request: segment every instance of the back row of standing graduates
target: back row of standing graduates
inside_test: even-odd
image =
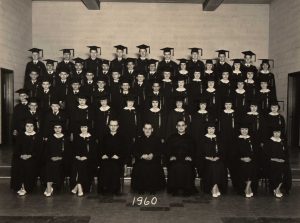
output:
[[[191,48],[192,60],[181,59],[178,66],[172,59],[174,48],[163,48],[164,58],[161,62],[146,58],[149,46],[143,45],[138,46],[140,54],[138,59],[130,58],[124,59],[126,47],[117,45],[117,58],[110,62],[97,58],[99,47],[90,46],[91,57],[86,60],[77,57],[71,63],[71,49],[63,49],[64,59],[54,68],[54,60],[46,60],[46,66],[38,60],[41,50],[36,48],[31,49],[33,60],[26,65],[24,89],[19,89],[20,103],[15,107],[13,132],[16,137],[15,153],[13,159],[12,186],[21,196],[32,190],[38,175],[46,189],[44,195],[51,196],[55,186],[60,185],[61,178],[55,178],[52,164],[58,168],[65,167],[60,170],[61,176],[71,176],[71,190],[80,196],[89,191],[92,177],[98,175],[99,192],[107,191],[119,193],[119,179],[122,174],[123,165],[134,166],[132,186],[137,191],[142,192],[147,191],[154,192],[163,188],[162,166],[168,166],[168,192],[175,193],[194,194],[195,166],[199,177],[203,178],[203,189],[216,198],[226,191],[228,169],[234,187],[247,197],[252,197],[256,190],[257,179],[264,177],[270,178],[270,190],[277,198],[282,196],[281,187],[288,193],[291,181],[287,148],[285,144],[285,124],[283,116],[279,114],[274,75],[270,71],[270,60],[263,59],[259,72],[252,62],[254,52],[244,51],[245,61],[234,59],[232,67],[226,62],[227,50],[218,50],[219,61],[213,65],[213,60],[206,60],[206,65],[199,59],[202,49],[198,48]],[[116,126],[120,139],[112,140],[118,145],[109,145],[106,149],[116,150],[102,153],[106,138],[112,136],[111,126]],[[31,144],[31,151],[23,151],[25,139]],[[152,175],[152,171],[157,180],[149,180],[139,177]],[[22,175],[31,172],[31,177],[20,178],[19,167]],[[150,138],[155,140],[148,145],[142,139]],[[32,179],[28,184],[19,179]],[[31,165],[27,166],[31,157],[35,158]],[[32,131],[28,133],[28,125],[32,125]],[[140,160],[148,162],[138,165]],[[241,173],[236,169],[240,166]],[[113,162],[119,159],[123,162]],[[59,154],[54,157],[53,152]],[[26,155],[31,152],[30,158]],[[122,150],[122,155],[117,152]]]

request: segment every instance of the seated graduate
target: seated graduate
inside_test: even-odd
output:
[[[238,192],[245,195],[246,199],[252,197],[257,190],[257,168],[258,170],[257,163],[254,148],[254,144],[251,136],[247,133],[249,132],[249,128],[247,123],[241,123],[240,128],[240,134],[237,138],[236,144],[237,154],[238,170],[239,183]]]
[[[72,169],[71,182],[72,193],[82,197],[86,193],[90,192],[91,188],[91,183],[97,168],[96,164],[97,160],[97,154],[95,148],[94,140],[89,130],[89,125],[87,121],[83,120],[80,125],[80,134],[74,136],[73,146],[75,159],[74,160]]]
[[[133,166],[132,175],[132,187],[133,191],[140,193],[148,192],[153,193],[164,189],[165,185],[165,178],[163,169],[161,163],[161,155],[163,151],[162,146],[160,139],[156,136],[152,135],[153,131],[153,128],[151,124],[146,122],[143,127],[143,133],[141,137],[137,138],[133,146],[133,157],[135,158],[135,162]]]
[[[99,143],[100,159],[98,173],[98,187],[97,189],[98,193],[107,194],[107,193],[116,195],[120,193],[121,184],[120,179],[124,173],[124,156],[125,152],[124,147],[124,142],[119,132],[119,125],[118,121],[113,117],[109,122],[109,132],[106,133],[103,138]]]
[[[281,126],[273,126],[273,135],[264,145],[264,150],[266,154],[268,166],[269,189],[271,193],[273,192],[275,197],[279,198],[283,197],[282,188],[287,195],[291,187],[291,182],[292,180],[288,148],[285,141],[281,136]]]
[[[224,163],[224,152],[222,147],[220,144],[216,134],[215,133],[216,129],[214,121],[207,124],[207,133],[205,136],[202,153],[202,156],[204,160],[203,179],[203,183],[202,187],[205,193],[212,193],[212,197],[219,197],[223,193],[227,192],[227,172]]]
[[[65,168],[68,168],[67,165],[70,165],[70,155],[67,153],[70,153],[69,142],[68,138],[64,135],[63,131],[63,124],[58,121],[53,122],[54,132],[51,136],[50,134],[48,141],[46,143],[46,177],[47,187],[44,193],[45,196],[48,197],[52,196],[54,189],[58,191],[61,189],[64,180],[65,172]]]
[[[39,135],[35,131],[34,126],[34,122],[31,120],[25,120],[25,131],[18,134],[16,142],[13,156],[17,158],[13,161],[12,166],[12,170],[11,183],[11,188],[17,191],[18,195],[23,196],[27,194],[28,192],[32,192],[36,185],[37,177],[37,162],[38,156],[37,158],[38,151],[41,146],[41,139]]]
[[[183,120],[179,120],[175,123],[176,125],[177,132],[173,134],[168,138],[166,142],[167,148],[167,154],[168,162],[167,166],[168,170],[168,176],[167,187],[168,193],[175,195],[179,194],[190,195],[196,192],[195,183],[195,175],[194,158],[195,146],[194,142],[190,136],[186,133],[187,127],[187,123]]]

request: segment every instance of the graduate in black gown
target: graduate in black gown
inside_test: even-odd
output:
[[[152,125],[146,122],[143,126],[143,134],[139,137],[138,137],[133,146],[133,157],[135,158],[135,162],[133,166],[132,175],[132,181],[131,185],[133,191],[140,193],[148,192],[153,193],[164,189],[165,185],[165,178],[163,169],[161,163],[161,154],[164,152],[162,146],[161,139],[153,135],[152,136],[153,130]]]
[[[289,158],[289,154],[287,146],[285,140],[281,138],[281,126],[274,126],[273,131],[273,135],[264,145],[264,150],[266,154],[267,159],[266,161],[268,165],[268,173],[270,193],[274,193],[275,197],[279,198],[283,197],[283,191],[288,194],[291,187],[291,183],[292,179]]]
[[[223,193],[227,193],[227,173],[226,168],[224,164],[224,151],[222,146],[220,143],[219,139],[215,133],[216,131],[216,127],[214,122],[209,122],[207,125],[207,134],[205,134],[203,146],[202,151],[202,158],[204,163],[203,174],[203,183],[202,188],[205,193],[211,193],[213,197],[219,197]]]
[[[187,64],[187,68],[189,72],[190,73],[192,74],[196,71],[194,70],[199,70],[201,74],[204,74],[205,66],[203,62],[202,62],[200,57],[202,56],[203,52],[202,48],[198,48],[194,47],[193,48],[189,48],[191,51],[191,58],[188,62]]]
[[[240,126],[240,134],[237,138],[236,143],[237,155],[238,181],[238,192],[242,194],[247,198],[253,197],[254,194],[257,190],[257,162],[254,150],[254,145],[251,137],[248,133],[249,129],[247,123],[242,123]]]
[[[128,48],[125,46],[121,45],[118,45],[114,46],[116,49],[116,58],[111,61],[110,66],[110,70],[117,70],[119,71],[121,76],[123,75],[126,68],[126,59],[124,57],[128,52]]]
[[[246,74],[249,70],[253,71],[254,75],[254,78],[256,81],[257,77],[257,72],[258,72],[256,67],[257,66],[253,65],[253,60],[255,59],[256,61],[256,54],[251,51],[243,51],[242,54],[244,54],[244,63],[241,68],[242,72]]]
[[[88,46],[90,49],[90,56],[89,58],[85,60],[84,65],[85,70],[89,70],[93,72],[91,73],[94,73],[95,77],[98,78],[102,70],[102,59],[98,58],[98,54],[102,55],[101,54],[101,47],[95,46]]]
[[[274,67],[274,60],[266,59],[261,59],[262,62],[261,63],[259,72],[257,76],[258,82],[261,78],[263,79],[267,79],[268,81],[268,85],[271,90],[275,93],[275,97],[276,95],[276,87],[274,74],[270,71],[270,61],[272,61]]]
[[[203,80],[204,86],[206,89],[208,86],[207,87],[208,79],[210,79],[216,82],[219,80],[215,72],[214,71],[214,67],[213,60],[209,59],[207,60],[206,61],[204,74],[203,72],[201,79]]]
[[[62,125],[58,120],[53,124],[54,128],[54,132],[49,138],[46,144],[46,177],[47,187],[44,193],[45,196],[48,197],[52,196],[54,189],[58,191],[61,189],[64,180],[65,174],[65,169],[68,168],[67,165],[70,165],[70,155],[69,140],[62,131]]]
[[[193,140],[186,131],[188,126],[184,120],[177,120],[175,123],[177,132],[168,137],[166,142],[167,150],[167,155],[166,155],[168,162],[167,166],[168,172],[167,189],[168,193],[175,195],[183,193],[185,195],[190,195],[196,192],[195,183],[195,175],[196,177],[194,161],[195,148],[195,144]]]
[[[32,61],[28,62],[26,66],[25,73],[25,81],[31,80],[30,79],[29,75],[32,69],[36,69],[41,76],[46,73],[46,68],[43,62],[39,59],[43,57],[43,50],[38,48],[33,48],[27,51],[33,52],[32,53]]]
[[[166,68],[170,69],[171,75],[172,78],[174,76],[176,71],[177,71],[178,66],[177,63],[172,60],[172,56],[174,56],[174,48],[166,47],[161,49],[163,52],[163,60],[158,63],[158,67],[157,69],[159,73],[162,73],[165,68]]]
[[[275,92],[271,89],[269,89],[268,84],[268,79],[266,78],[261,78],[260,81],[260,89],[258,92],[257,96],[259,100],[259,108],[263,114],[267,114],[268,111],[269,113],[270,107],[270,103],[273,101],[277,100],[276,97]]]
[[[233,93],[233,89],[235,89],[235,88],[230,81],[229,77],[230,71],[224,68],[222,74],[221,73],[221,78],[218,82],[218,86],[216,86],[218,91],[218,93],[220,96],[220,103],[223,105],[226,98],[232,97]]]
[[[216,64],[214,66],[214,72],[218,78],[219,79],[223,78],[222,77],[222,73],[225,71],[229,71],[229,79],[231,79],[232,68],[231,67],[226,61],[226,59],[229,58],[229,52],[230,51],[221,49],[216,51],[218,54],[218,60]],[[228,54],[228,57],[227,56]]]
[[[233,61],[232,69],[231,82],[233,87],[235,88],[237,85],[237,80],[241,78],[245,79],[246,78],[244,73],[242,73],[241,69],[242,63],[241,59],[235,59],[231,60]]]
[[[41,86],[40,81],[39,74],[36,68],[32,68],[32,69],[29,74],[29,80],[25,81],[24,85],[24,89],[26,89],[28,91],[29,97],[37,97],[38,90],[39,90]]]
[[[54,64],[58,62],[58,61],[50,59],[46,59],[43,61],[46,61],[46,73],[44,74],[42,74],[41,78],[43,79],[45,77],[50,79],[51,86],[55,87],[58,80],[58,75],[55,69],[54,68]]]
[[[205,91],[203,92],[203,96],[207,98],[207,108],[210,113],[214,116],[216,117],[218,114],[221,107],[221,98],[216,87],[215,86],[215,78],[212,76],[210,76],[207,80],[207,87]]]
[[[104,194],[108,193],[115,194],[119,194],[121,186],[120,178],[124,175],[124,156],[125,152],[124,147],[124,143],[123,139],[118,130],[119,126],[118,121],[114,118],[110,120],[110,121],[108,126],[109,130],[104,136],[102,140],[98,144],[100,155],[100,159],[98,173],[98,193],[102,193]]]
[[[72,55],[74,58],[74,49],[61,49],[60,51],[64,52],[63,53],[63,60],[57,64],[56,70],[58,74],[59,73],[63,70],[67,70],[69,75],[72,77],[74,75],[75,71],[75,66],[73,62],[70,60],[72,60],[71,53],[72,51]]]
[[[28,104],[28,108],[29,108],[26,112],[25,116],[25,120],[32,120],[34,123],[35,127],[35,131],[40,134],[41,130],[42,115],[41,112],[40,112],[38,107],[38,103],[36,99],[37,98],[30,98]],[[22,125],[24,126],[24,121],[22,121]]]
[[[39,135],[35,131],[34,126],[34,122],[31,120],[25,120],[25,131],[19,133],[14,149],[13,156],[12,165],[11,188],[16,191],[17,191],[18,195],[23,196],[28,193],[33,191],[36,185],[37,177],[37,162],[39,158],[39,150],[41,146],[41,139]]]
[[[71,181],[70,185],[72,190],[70,191],[74,194],[78,194],[76,195],[81,196],[91,191],[91,186],[93,178],[96,174],[97,168],[97,159],[98,161],[97,153],[93,136],[90,133],[88,121],[84,120],[80,125],[80,133],[74,136],[74,140],[72,145],[74,152],[74,158],[72,170]]]
[[[197,111],[199,105],[196,103],[195,103],[198,98],[203,94],[204,88],[204,84],[202,80],[201,79],[201,74],[200,69],[196,69],[194,72],[190,82],[187,87],[188,97],[188,109],[190,113],[193,113]]]
[[[143,44],[140,45],[136,47],[139,48],[139,57],[136,61],[136,69],[141,72],[143,73],[147,73],[148,71],[148,66],[149,60],[147,58],[147,52],[148,54],[147,50],[149,49],[149,54],[150,52],[150,46]]]

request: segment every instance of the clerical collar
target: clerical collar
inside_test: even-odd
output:
[[[87,132],[88,133],[80,133],[80,137],[85,138],[87,138],[91,136],[91,134]]]
[[[251,84],[255,83],[254,82],[254,80],[252,79],[246,79],[245,82]]]
[[[281,142],[281,138],[276,138],[272,136],[271,139],[272,141],[277,142]]]
[[[175,91],[182,92],[186,91],[186,87],[185,89],[184,87],[180,88],[179,87],[175,89],[177,90]]]
[[[124,110],[130,110],[128,111],[135,110],[135,108],[134,107],[130,107],[126,106],[125,108],[124,106]]]
[[[88,108],[88,105],[78,105],[79,110],[80,109],[84,109]]]
[[[214,88],[207,88],[206,91],[211,92],[209,93],[215,92],[216,89]]]
[[[199,79],[195,79],[195,78],[191,81],[200,82],[203,80]]]
[[[227,78],[227,81],[226,79],[222,79],[220,80],[221,82],[226,84],[230,82]]]
[[[160,111],[160,108],[150,108],[150,111],[156,113]]]
[[[270,92],[270,89],[261,89],[260,92],[262,93],[266,93]]]
[[[26,132],[25,130],[25,135],[30,136],[32,136],[36,134],[36,132],[35,131],[31,132]]]
[[[61,138],[65,135],[62,133],[59,134],[61,135],[58,135],[55,133],[52,135],[56,138]]]
[[[213,73],[213,70],[206,70],[205,73],[209,74]]]
[[[184,109],[182,108],[175,108],[174,110],[177,112],[184,112]]]
[[[171,82],[173,80],[169,79],[162,79],[162,81],[167,82]]]
[[[276,116],[280,114],[277,112],[270,112],[269,115]]]
[[[198,110],[198,113],[203,114],[209,113],[206,111],[208,110]]]
[[[248,135],[239,135],[239,138],[247,139],[251,137]]]
[[[180,70],[179,73],[184,75],[188,74],[188,71],[186,70]]]
[[[265,71],[263,70],[259,71],[264,74],[269,74],[271,72],[269,70]]]
[[[106,105],[108,106],[103,107],[105,106],[102,106],[98,109],[101,111],[108,111],[110,108],[110,106]]]
[[[216,138],[216,135],[214,134],[208,134],[208,132],[205,136],[208,138],[213,139],[211,138]]]
[[[245,93],[245,89],[238,89],[238,88],[234,91],[236,91],[236,93],[240,94],[244,94]]]
[[[227,109],[229,110],[226,109],[222,111],[224,111],[224,113],[229,114],[233,113],[235,111],[232,109]]]
[[[250,112],[252,111],[246,113],[249,115],[258,115],[260,113],[256,112]]]

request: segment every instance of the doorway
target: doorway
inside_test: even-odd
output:
[[[1,107],[0,116],[0,122],[1,120],[0,128],[1,126],[0,133],[1,131],[0,138],[0,144],[3,145],[8,145],[12,143],[12,118],[14,103],[14,71],[2,68],[0,70],[0,95],[1,93],[0,102]]]
[[[300,72],[296,72],[288,75],[288,118],[287,122],[288,130],[287,128],[288,138],[288,145],[292,146],[292,149],[296,147],[300,148]]]

